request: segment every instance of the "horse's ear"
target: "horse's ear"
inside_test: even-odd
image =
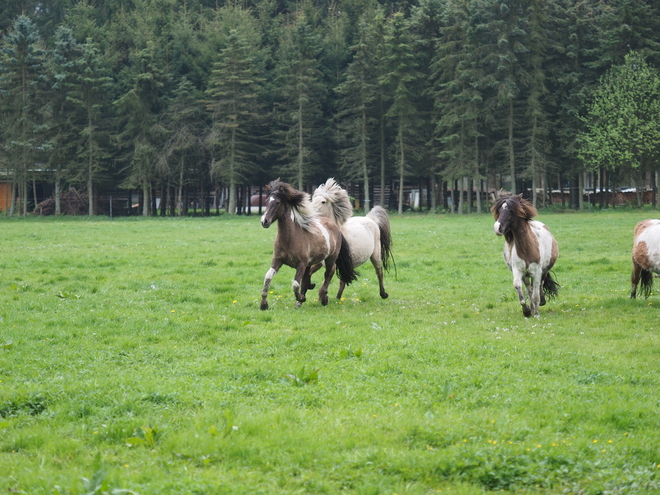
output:
[[[521,193],[516,196],[520,199],[523,199],[523,193]]]

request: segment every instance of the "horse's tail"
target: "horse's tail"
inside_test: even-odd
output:
[[[543,284],[543,289],[544,295],[550,299],[554,298],[558,295],[558,291],[561,286],[553,279],[551,274],[552,273],[548,272],[545,277]]]
[[[380,234],[381,260],[383,268],[389,271],[389,262],[391,258],[396,274],[396,265],[392,253],[392,242],[391,229],[388,215],[386,210],[380,206],[374,206],[366,216],[376,222],[379,228]]]
[[[651,271],[644,269],[641,270],[640,286],[640,290],[642,295],[647,299],[651,294],[653,286],[653,274]]]
[[[354,266],[349,245],[343,234],[341,234],[341,248],[336,261],[336,267],[339,278],[347,285],[351,284],[353,281],[357,280],[358,276]]]

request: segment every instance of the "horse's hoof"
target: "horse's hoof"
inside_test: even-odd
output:
[[[309,290],[313,290],[316,286],[316,284],[312,283],[310,283],[308,289]]]
[[[263,310],[267,310],[268,308],[269,307],[267,302],[262,302],[260,306],[260,309]]]
[[[320,299],[321,303],[323,306],[327,306],[329,302],[328,298],[329,297],[325,296]]]
[[[295,308],[298,308],[302,306],[303,302],[304,301],[297,301],[295,305]]]
[[[383,299],[387,299],[389,296],[390,295],[386,292],[384,291],[380,293],[381,298]]]
[[[528,306],[524,306],[523,308],[523,312],[524,316],[528,318],[529,317],[532,315],[532,311],[531,310]]]

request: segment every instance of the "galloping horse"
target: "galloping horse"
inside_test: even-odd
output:
[[[517,196],[505,196],[498,199],[490,209],[495,219],[494,230],[497,235],[505,237],[504,256],[507,265],[513,274],[513,284],[517,292],[524,316],[529,317],[533,315],[539,318],[539,306],[545,305],[545,297],[553,298],[558,294],[559,285],[553,280],[549,271],[553,266],[558,256],[558,247],[556,241],[546,226],[540,222],[531,219],[537,215],[537,211],[529,201],[522,199],[522,194]],[[522,288],[523,282],[526,287],[529,306]]]
[[[653,282],[653,273],[660,273],[660,220],[654,219],[640,221],[636,226],[634,232],[634,240],[632,253],[633,269],[631,278],[632,286],[630,297],[635,299],[638,285],[641,279],[641,292],[647,298],[651,293]]]
[[[267,228],[277,220],[278,230],[275,240],[273,256],[270,268],[266,273],[260,306],[263,311],[268,308],[267,296],[271,280],[284,263],[297,270],[292,285],[298,308],[306,299],[306,292],[310,287],[311,267],[320,264],[325,264],[324,282],[319,290],[319,299],[324,306],[328,304],[328,286],[336,270],[342,283],[349,284],[357,278],[353,267],[349,245],[337,226],[332,220],[320,217],[313,208],[308,194],[297,190],[290,185],[277,179],[273,181],[267,186],[268,196],[266,203],[266,210],[261,219],[262,227]]]
[[[370,259],[374,267],[378,279],[381,298],[386,299],[388,295],[384,288],[383,279],[383,269],[387,270],[391,252],[392,241],[390,224],[386,209],[376,205],[365,217],[353,217],[353,209],[347,191],[339,186],[334,179],[330,178],[316,189],[312,197],[312,204],[319,212],[321,216],[330,218],[338,225],[349,244],[354,267],[358,267]],[[346,284],[341,279],[337,298],[341,298]]]

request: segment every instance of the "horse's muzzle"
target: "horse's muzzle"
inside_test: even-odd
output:
[[[501,225],[499,221],[496,221],[494,225],[494,231],[496,235],[500,236],[504,235],[503,234],[500,229],[501,229]]]
[[[261,223],[262,227],[267,228],[269,228],[272,223],[272,222],[268,220],[265,216],[266,215],[262,215],[261,219]]]

